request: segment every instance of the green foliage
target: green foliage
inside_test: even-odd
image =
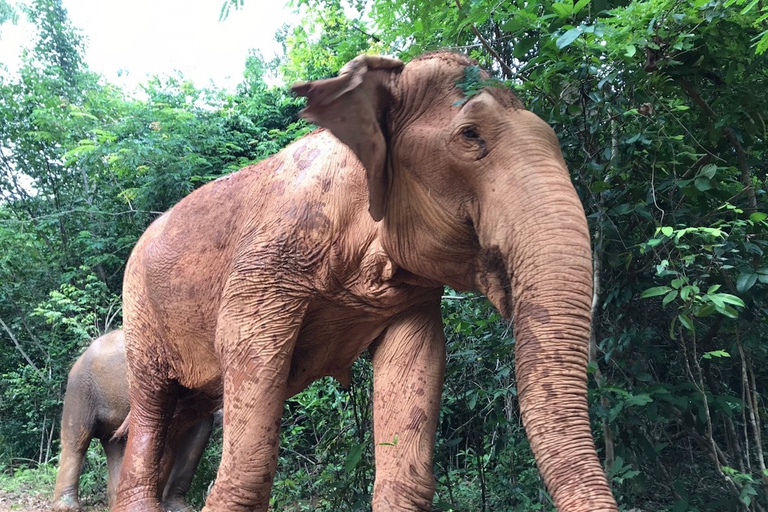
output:
[[[727,0],[724,4],[726,7],[735,6],[743,7],[739,14],[745,16],[754,12],[757,16],[752,23],[754,28],[762,31],[754,38],[755,42],[755,53],[760,54],[765,53],[768,48],[768,28],[766,28],[766,21],[768,21],[768,6],[758,0]]]
[[[373,483],[372,392],[372,369],[370,361],[364,357],[355,363],[352,369],[353,383],[348,391],[344,391],[330,378],[315,382],[308,389],[287,401],[284,412],[278,469],[271,501],[274,510],[303,510],[354,511],[369,507]]]
[[[514,340],[510,326],[502,320],[491,304],[483,296],[459,294],[448,288],[442,306],[448,352],[446,375],[435,459],[438,498],[444,510],[506,510],[510,511],[553,510],[534,464],[533,456],[523,430],[517,404],[517,391],[514,373]]]
[[[32,492],[36,494],[41,494],[46,492],[53,487],[56,475],[56,468],[52,465],[41,465],[33,470],[25,468],[19,469],[10,474],[0,473],[0,489],[11,493]]]
[[[0,26],[7,22],[17,23],[18,19],[18,14],[12,5],[6,0],[0,0]],[[0,36],[2,35],[2,31],[0,31]]]
[[[334,76],[343,65],[362,52],[385,53],[385,48],[378,37],[371,34],[364,21],[349,19],[344,12],[352,7],[344,0],[297,0],[297,8],[302,8],[305,14],[296,26],[287,28],[276,38],[282,43],[285,54],[285,60],[279,68],[285,84]]]
[[[198,88],[181,76],[148,79],[142,99],[131,98],[89,71],[83,61],[82,37],[73,29],[59,0],[37,0],[24,10],[37,29],[37,42],[25,56],[19,75],[0,74],[0,317],[0,338],[5,348],[0,355],[0,473],[38,465],[45,467],[58,453],[59,424],[65,383],[71,364],[94,337],[119,326],[122,275],[129,252],[149,222],[195,188],[222,175],[267,157],[310,129],[296,117],[301,104],[283,88],[266,86],[269,65],[255,52],[245,62],[244,80],[235,92]],[[83,484],[86,488],[103,488],[103,480],[92,479],[104,472],[103,456],[88,464]]]

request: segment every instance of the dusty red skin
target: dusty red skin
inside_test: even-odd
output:
[[[205,511],[266,511],[276,460],[283,401],[326,374],[347,383],[351,363],[369,346],[373,351],[376,473],[373,501],[374,511],[429,510],[434,490],[432,455],[445,362],[445,350],[439,304],[442,286],[483,291],[507,319],[514,314],[518,349],[516,360],[522,413],[542,475],[561,512],[617,511],[594,449],[587,413],[586,369],[591,293],[591,262],[587,223],[552,130],[507,91],[490,86],[467,100],[456,86],[472,62],[458,55],[438,53],[421,57],[404,66],[395,59],[362,56],[349,63],[337,78],[297,85],[293,91],[309,98],[305,118],[327,128],[310,134],[271,158],[200,188],[151,225],[134,249],[125,273],[124,309],[133,414],[116,511],[158,511],[158,486],[168,466],[160,447],[167,443],[167,433],[215,409],[224,400],[224,439],[222,463]]]
[[[71,511],[80,510],[78,490],[79,480],[85,455],[92,438],[99,439],[106,453],[108,470],[107,493],[109,505],[113,505],[117,489],[118,477],[126,442],[124,438],[113,439],[113,435],[129,414],[128,384],[126,374],[124,335],[123,330],[114,330],[94,340],[73,366],[70,372],[64,402],[61,430],[62,450],[51,509],[61,511]],[[209,439],[213,418],[210,414],[196,423],[185,436],[174,466],[174,472],[165,489],[163,499],[163,509],[176,512],[188,508],[184,497],[189,488],[197,465]]]

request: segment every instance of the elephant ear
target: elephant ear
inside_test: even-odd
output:
[[[403,64],[400,60],[378,56],[360,55],[345,65],[341,70],[338,77],[297,84],[292,87],[293,92],[308,99],[308,105],[299,115],[313,123],[330,129],[332,133],[355,153],[365,168],[369,192],[369,212],[377,222],[384,216],[390,180],[387,174],[387,145],[382,126],[382,114],[389,100],[388,82],[392,71],[400,70]]]

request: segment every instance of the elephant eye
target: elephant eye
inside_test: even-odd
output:
[[[477,160],[484,158],[488,154],[488,150],[486,146],[486,143],[483,138],[481,138],[476,128],[472,126],[467,127],[463,128],[461,133],[465,140],[471,143],[478,148],[478,152],[475,158]]]
[[[476,128],[469,126],[470,127],[466,127],[462,130],[462,134],[466,139],[475,141],[476,140],[480,139],[480,137],[476,129]]]

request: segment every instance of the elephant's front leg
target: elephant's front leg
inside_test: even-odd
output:
[[[255,304],[249,310],[258,312],[252,317],[243,317],[243,304],[227,309],[218,317],[217,346],[222,361],[224,374],[223,440],[222,457],[216,480],[203,512],[267,512],[271,487],[276,468],[282,412],[293,350],[305,309],[305,305],[279,300],[271,300]]]
[[[373,359],[374,375],[374,429],[376,472],[372,509],[377,512],[390,511],[431,511],[435,485],[432,465],[435,438],[445,367],[445,344],[438,300],[436,304],[409,311],[386,330],[374,351]]]

